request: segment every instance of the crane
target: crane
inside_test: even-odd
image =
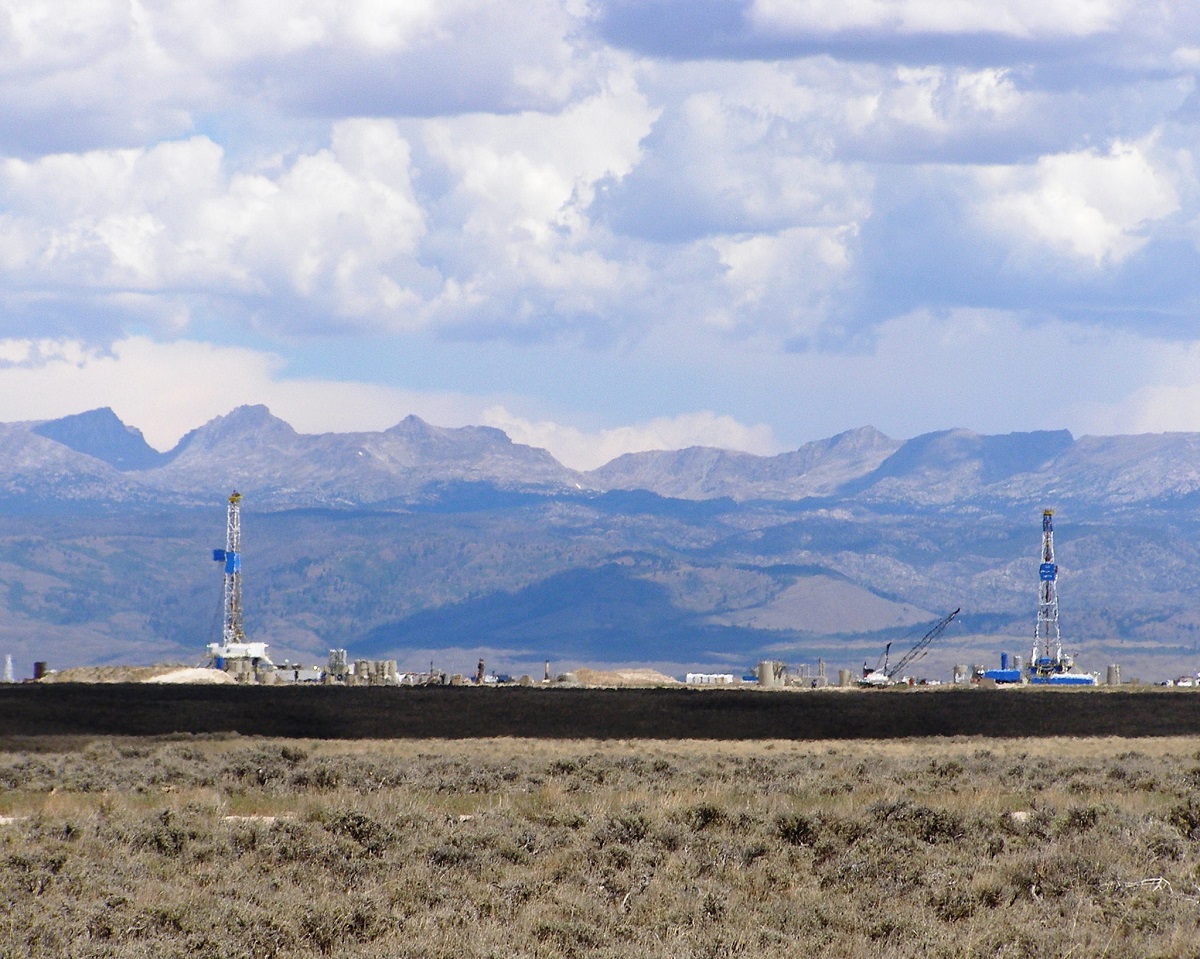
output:
[[[894,665],[889,665],[891,642],[887,644],[879,662],[874,670],[864,670],[864,676],[859,682],[860,687],[881,687],[895,684],[905,668],[924,657],[932,644],[945,630],[948,625],[961,611],[961,606],[950,613],[942,619],[914,644],[910,650]]]

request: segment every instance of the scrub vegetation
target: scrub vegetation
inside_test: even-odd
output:
[[[270,740],[235,736],[144,738],[38,738],[0,742],[0,957],[528,957],[915,956],[1193,956],[1200,917],[1200,754],[1193,739],[941,739],[843,742],[557,741],[514,739],[379,741]]]

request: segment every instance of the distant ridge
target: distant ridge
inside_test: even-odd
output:
[[[453,482],[485,483],[504,490],[560,489],[573,484],[578,477],[544,450],[513,443],[503,431],[482,427],[441,428],[410,415],[390,429],[380,432],[301,434],[261,405],[240,407],[186,434],[163,467],[144,476],[147,482],[165,493],[204,494],[215,486],[235,488],[269,506],[348,506],[388,503],[420,496],[428,486]]]
[[[735,499],[799,499],[812,496],[827,496],[836,492],[841,486],[876,469],[903,445],[868,426],[804,445],[797,450],[770,457],[706,447],[693,447],[676,451],[655,451],[625,454],[585,475],[596,485],[610,489],[646,489],[665,496],[697,499],[727,497]]]
[[[147,444],[141,431],[122,422],[111,408],[106,407],[68,416],[36,425],[32,431],[76,451],[100,460],[122,471],[151,469],[167,461],[170,456],[159,452]]]
[[[1123,508],[1140,503],[1165,503],[1200,495],[1200,434],[1180,433],[1075,438],[1065,430],[986,435],[963,429],[942,430],[900,442],[867,425],[771,457],[709,447],[628,453],[586,473],[567,468],[545,450],[513,442],[502,430],[483,426],[436,427],[411,414],[382,432],[302,434],[262,405],[241,406],[189,432],[167,454],[155,451],[108,407],[36,424],[0,424],[14,439],[0,449],[0,494],[30,491],[48,502],[123,502],[130,498],[176,505],[211,501],[214,489],[239,488],[264,508],[395,506],[453,494],[462,502],[487,500],[464,492],[464,486],[499,492],[577,497],[606,492],[650,493],[673,500],[855,503],[867,507],[942,509],[967,504],[1074,503],[1085,508]],[[44,445],[16,442],[17,435],[44,439]]]
[[[1019,476],[1035,477],[1043,470],[1054,470],[1053,460],[1071,449],[1075,441],[1068,430],[1020,432],[994,436],[982,435],[963,428],[926,434],[906,441],[874,470],[846,486],[841,492],[845,495],[861,495],[869,499],[901,499],[911,502],[950,502],[977,497],[995,485]]]

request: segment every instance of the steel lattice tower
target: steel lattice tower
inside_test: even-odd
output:
[[[262,670],[271,671],[273,667],[267,654],[267,644],[263,642],[246,642],[243,627],[243,611],[240,560],[241,538],[240,511],[241,494],[235,491],[228,498],[226,548],[213,550],[213,559],[223,563],[224,576],[222,641],[209,643],[208,653],[217,668],[235,672],[240,679],[258,678]]]
[[[1039,578],[1039,601],[1034,641],[1031,659],[1031,669],[1041,674],[1063,669],[1063,657],[1059,624],[1059,616],[1056,584],[1058,568],[1055,562],[1053,536],[1053,510],[1047,508],[1043,513],[1043,534]]]
[[[214,551],[214,559],[224,560],[223,641],[226,647],[235,643],[244,643],[243,615],[240,566],[240,504],[241,494],[235,491],[229,496],[227,512],[227,533],[226,546],[223,551]]]

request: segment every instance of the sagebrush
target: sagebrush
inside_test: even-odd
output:
[[[263,740],[237,736],[9,741],[0,757],[0,957],[447,957],[920,956],[1194,956],[1200,917],[1200,746],[1194,740],[911,740],[851,743],[561,742],[526,740],[339,742]]]

